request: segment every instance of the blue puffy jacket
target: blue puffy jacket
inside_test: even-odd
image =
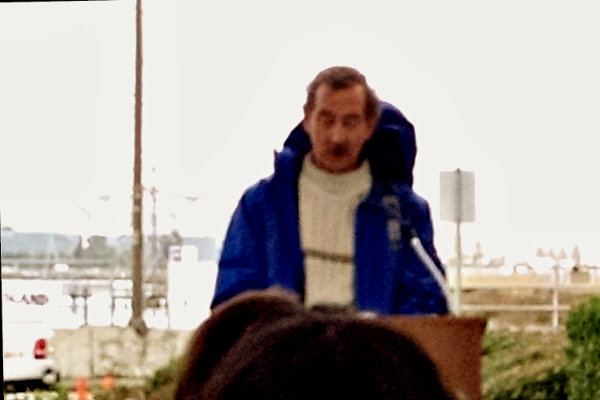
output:
[[[444,314],[448,312],[448,306],[442,291],[409,244],[409,225],[419,237],[426,251],[443,274],[444,270],[435,250],[433,242],[433,230],[428,203],[412,191],[413,171],[416,154],[414,128],[397,109],[388,103],[382,103],[382,115],[375,133],[365,147],[361,156],[369,160],[373,177],[373,186],[368,196],[358,207],[356,214],[355,261],[356,303],[359,309],[384,314]],[[300,123],[292,132],[280,153],[276,154],[274,173],[247,189],[233,214],[223,246],[212,307],[244,291],[279,286],[293,290],[303,296],[304,290],[304,272],[298,220],[297,183],[304,156],[311,149],[309,140]],[[390,196],[396,198],[400,208],[401,235],[395,240],[388,235],[390,218],[396,218],[383,203]]]

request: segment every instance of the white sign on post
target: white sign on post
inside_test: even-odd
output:
[[[460,315],[461,308],[462,278],[462,249],[460,228],[461,222],[475,222],[474,173],[458,170],[450,172],[440,172],[440,217],[442,221],[447,221],[456,223],[456,238],[455,238],[457,262],[456,269],[456,286],[454,296],[454,311],[456,315]]]
[[[198,261],[198,247],[191,245],[171,246],[173,256],[169,259],[168,270],[168,302],[170,321],[170,327],[174,329],[194,329],[205,319],[210,315],[210,308],[217,276],[217,263],[213,261]]]
[[[440,172],[440,216],[441,220],[456,223],[475,222],[475,209],[474,172],[464,171],[457,169],[456,171],[446,172]]]

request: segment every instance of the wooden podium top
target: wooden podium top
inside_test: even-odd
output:
[[[483,353],[481,344],[487,320],[480,318],[472,318],[449,316],[431,317],[391,316],[389,317],[380,317],[381,322],[413,338],[425,351],[437,366],[442,379],[447,386],[456,396],[458,400],[481,400],[482,396],[481,383],[481,358]]]

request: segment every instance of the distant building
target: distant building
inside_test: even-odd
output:
[[[72,235],[43,232],[20,232],[9,229],[1,229],[1,252],[0,256],[3,258],[18,257],[27,257],[36,258],[53,256],[57,258],[62,257],[70,257],[76,249],[79,243],[80,238],[76,235]]]
[[[47,257],[62,258],[69,258],[73,257],[79,245],[81,239],[80,235],[72,235],[48,232],[21,232],[6,228],[1,230],[1,258],[43,258]],[[198,261],[212,261],[217,259],[219,250],[217,247],[216,238],[212,237],[182,237],[183,245],[195,245],[198,250]],[[106,238],[106,244],[114,249],[119,253],[125,252],[130,249],[133,241],[131,235],[123,235],[118,237]],[[150,237],[146,236],[145,252],[149,254],[151,250]]]
[[[212,237],[183,237],[183,245],[193,245],[197,247],[198,251],[198,261],[209,261],[216,260],[218,256],[218,250],[216,244],[216,238]]]

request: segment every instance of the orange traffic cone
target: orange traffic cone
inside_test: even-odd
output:
[[[115,379],[113,375],[109,374],[103,377],[101,381],[102,388],[107,392],[113,390],[115,385]]]
[[[80,377],[76,379],[75,388],[76,390],[77,400],[91,400],[89,388],[89,383],[87,378],[83,377]]]

